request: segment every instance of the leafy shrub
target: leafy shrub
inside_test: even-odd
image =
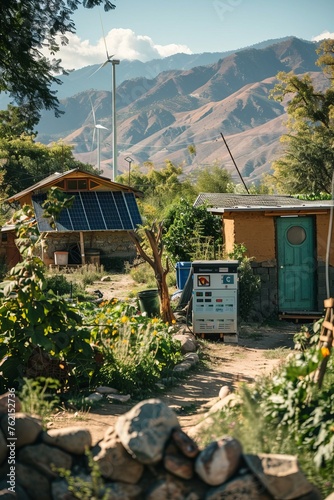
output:
[[[122,302],[115,299],[111,301],[103,302],[97,310],[92,304],[81,304],[80,309],[85,318],[85,323],[92,325],[91,333],[94,343],[102,354],[104,362],[95,378],[95,382],[104,385],[111,385],[123,392],[141,396],[146,395],[156,388],[155,384],[164,374],[169,372],[181,359],[180,343],[172,339],[173,325],[167,325],[157,318],[149,318],[144,314],[140,314],[135,306],[128,302]]]
[[[313,346],[317,344],[319,340],[319,336],[321,328],[322,323],[325,318],[321,318],[321,319],[315,322],[311,328],[306,325],[302,325],[300,331],[295,334],[293,338],[295,350],[299,350],[304,351],[309,348],[313,345]]]
[[[40,258],[34,255],[41,238],[36,225],[24,223],[32,218],[32,209],[26,206],[14,215],[14,219],[17,223],[17,241],[23,260],[11,269],[9,279],[3,283],[2,292],[3,296],[0,308],[0,328],[2,334],[0,338],[0,357],[2,361],[2,380],[3,388],[9,385],[18,386],[24,377],[36,377],[42,375],[47,377],[58,378],[65,387],[80,380],[87,380],[96,367],[94,359],[94,353],[90,345],[90,332],[82,323],[82,316],[65,301],[57,297],[51,297],[45,293],[45,267]]]
[[[56,274],[46,278],[45,283],[45,291],[52,291],[54,294],[62,296],[65,295],[70,294],[73,288],[73,286],[66,278],[63,274]]]
[[[59,381],[54,379],[43,377],[39,377],[34,380],[25,378],[23,380],[23,385],[20,391],[19,396],[21,403],[22,411],[30,415],[38,415],[42,420],[44,424],[49,420],[53,412],[60,402],[59,395],[56,394],[60,387]]]
[[[214,417],[214,423],[210,428],[210,435],[201,435],[206,441],[214,435],[218,436],[227,433],[236,437],[242,442],[245,452],[254,453],[276,453],[297,454],[302,467],[311,482],[320,488],[325,498],[334,488],[332,473],[334,465],[334,433],[333,416],[334,412],[333,369],[333,355],[329,358],[323,386],[320,390],[314,381],[314,374],[325,356],[329,355],[328,350],[315,346],[291,356],[283,367],[272,376],[259,378],[253,386],[242,385],[239,392],[239,403],[233,407],[228,407]]]
[[[245,321],[249,319],[252,309],[254,305],[254,301],[260,290],[260,277],[255,275],[254,275],[251,264],[252,259],[246,256],[247,248],[242,244],[235,244],[233,252],[229,253],[228,257],[234,260],[238,260],[239,262],[238,272],[239,286],[239,311],[241,319]]]
[[[211,249],[217,248],[222,243],[221,224],[221,220],[208,212],[206,206],[201,206],[195,207],[183,198],[177,204],[172,205],[164,221],[165,233],[164,231],[163,241],[168,254],[173,262],[184,261],[191,261],[195,255],[199,259],[199,242],[203,242],[203,248],[207,249],[205,243],[209,240]]]

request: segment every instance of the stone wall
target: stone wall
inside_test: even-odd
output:
[[[275,259],[267,261],[251,263],[254,274],[260,277],[261,281],[261,286],[260,291],[254,303],[252,320],[260,321],[264,318],[268,318],[277,315],[279,311],[279,304],[277,270],[277,264]],[[316,298],[315,311],[322,313],[324,301],[327,297],[326,282],[326,266],[324,261],[319,260],[315,271],[316,275]],[[331,265],[329,268],[329,280],[330,296],[334,295],[334,269]]]
[[[260,277],[261,283],[259,294],[256,297],[254,303],[252,320],[260,321],[264,318],[268,318],[278,313],[278,293],[277,270],[276,259],[260,262],[253,261],[252,264],[253,273]]]
[[[226,498],[238,500],[257,500],[286,499],[321,500],[320,492],[304,477],[295,456],[261,454],[255,455],[244,453],[240,442],[233,437],[223,436],[213,441],[203,449],[181,429],[176,414],[159,399],[151,399],[140,402],[128,412],[118,418],[114,427],[110,427],[101,441],[94,445],[88,429],[74,427],[57,430],[44,430],[39,420],[19,412],[21,403],[9,392],[0,398],[1,425],[0,436],[0,498],[12,499],[65,500],[96,498],[128,500],[132,499],[159,500],[169,499],[182,500],[216,500]],[[69,490],[77,484],[75,496]],[[17,411],[15,415],[11,410],[15,405]]]
[[[84,232],[84,245],[85,249],[96,249],[100,251],[101,259],[106,258],[122,258],[132,260],[136,255],[136,249],[131,239],[126,231],[97,231],[93,232]],[[71,246],[76,245],[80,248],[80,242],[79,233],[63,233],[60,235],[49,233],[47,241],[47,248],[42,260],[48,265],[54,263],[54,251],[67,251]]]

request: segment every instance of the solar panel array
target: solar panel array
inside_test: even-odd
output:
[[[70,231],[129,230],[135,229],[137,225],[143,223],[138,208],[134,194],[130,192],[114,191],[84,191],[82,192],[74,192],[69,194],[74,196],[74,201],[70,208],[64,208],[61,212],[56,223],[56,228],[52,228],[48,219],[43,216],[43,203],[46,199],[46,194],[39,194],[32,197],[33,205],[38,226],[40,232],[50,232],[55,230],[59,232]]]

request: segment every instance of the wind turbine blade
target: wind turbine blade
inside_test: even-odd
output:
[[[100,15],[100,19],[102,31],[103,37],[105,48],[107,59],[108,60],[110,60],[109,53],[108,55],[108,50],[106,42],[106,39],[103,26],[101,14]]]
[[[93,133],[92,142],[91,148],[91,152],[93,151],[95,139],[95,133],[96,129],[94,125]]]
[[[88,77],[90,78],[99,71],[110,61],[108,60],[104,62]]]

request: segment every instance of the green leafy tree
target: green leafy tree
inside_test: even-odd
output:
[[[115,9],[115,5],[108,0],[55,0],[51,2],[47,0],[8,0],[0,2],[0,92],[7,92],[21,108],[30,124],[36,126],[41,108],[54,109],[57,116],[59,112],[59,104],[56,95],[56,91],[50,89],[53,84],[61,84],[56,75],[65,72],[61,65],[61,60],[55,57],[61,46],[68,43],[67,33],[75,33],[75,26],[71,17],[77,8],[82,5],[88,8],[103,4],[105,10]],[[41,51],[47,47],[52,59],[44,56]]]
[[[169,208],[171,204],[177,201],[182,197],[187,199],[194,198],[196,192],[193,186],[186,180],[182,179],[183,171],[182,167],[174,165],[170,160],[166,160],[163,168],[159,170],[154,167],[153,163],[148,162],[143,165],[147,171],[146,173],[141,172],[138,165],[134,166],[131,173],[131,187],[142,191],[144,197],[140,204],[141,206],[141,212],[147,220],[149,225],[155,221],[163,218],[165,211]],[[117,177],[117,181],[127,185],[128,182],[128,175],[124,174]]]
[[[10,140],[16,137],[20,137],[23,134],[33,135],[33,129],[31,121],[26,119],[26,117],[22,109],[19,107],[8,105],[7,110],[0,110],[0,136],[2,139],[6,139]]]
[[[195,180],[194,187],[197,193],[205,192],[210,193],[217,193],[232,192],[234,191],[234,187],[231,176],[227,170],[217,165],[212,165],[200,170],[194,171],[194,176]]]
[[[34,137],[23,133],[19,136],[13,136],[10,138],[4,138],[0,136],[0,161],[4,175],[3,180],[3,184],[6,189],[7,195],[10,196],[32,185],[55,172],[61,172],[78,167],[91,172],[95,171],[91,165],[81,163],[74,158],[71,146],[57,143],[50,147],[34,141]],[[0,134],[2,129],[0,124]]]
[[[202,206],[194,207],[188,200],[182,199],[179,202],[174,204],[168,212],[164,220],[165,231],[163,241],[166,249],[173,261],[191,261],[195,255],[199,259],[198,250],[198,243],[202,241],[203,245],[209,240],[212,250],[219,247],[222,243],[221,220],[208,212],[206,206]]]
[[[286,147],[284,155],[273,163],[274,178],[277,189],[282,192],[299,193],[313,193],[317,195],[323,192],[330,193],[334,161],[334,151],[333,147],[334,135],[334,88],[333,84],[334,52],[334,41],[327,40],[318,48],[319,57],[317,63],[322,66],[325,74],[330,75],[331,81],[327,89],[323,92],[316,90],[309,75],[299,77],[291,73],[278,73],[280,83],[276,85],[271,95],[276,100],[281,102],[289,98],[287,105],[287,112],[289,119],[287,123],[289,133],[281,138]]]

